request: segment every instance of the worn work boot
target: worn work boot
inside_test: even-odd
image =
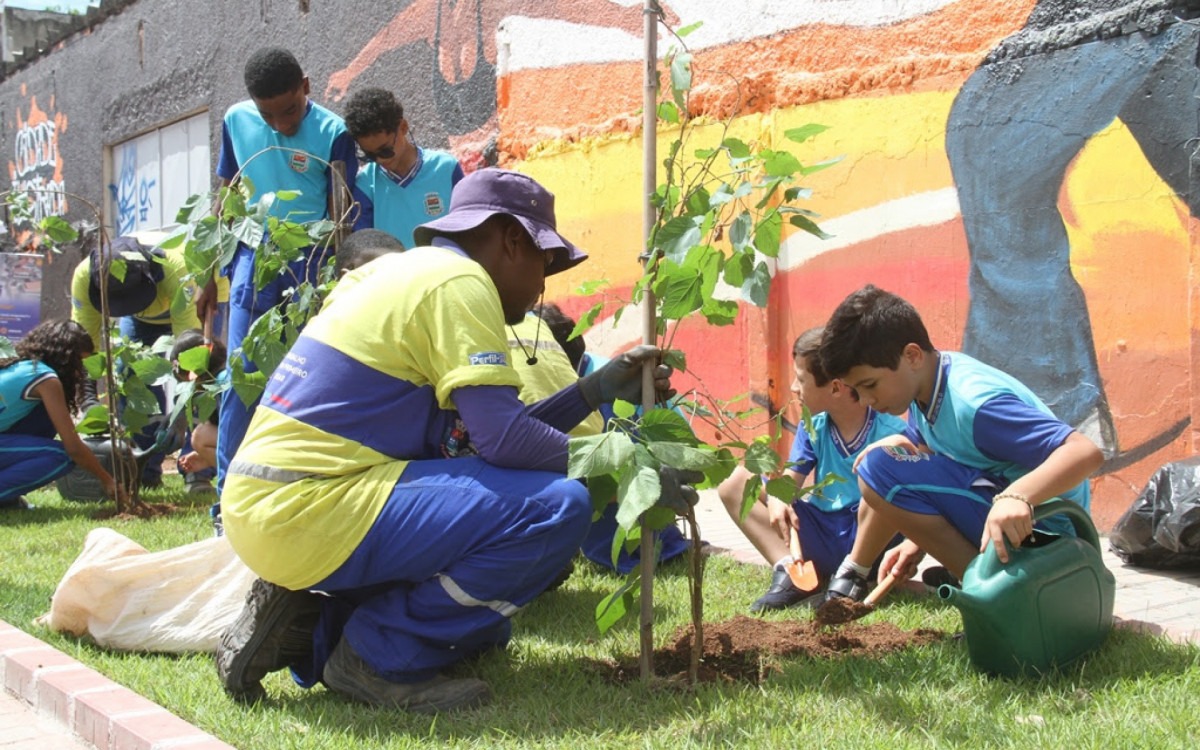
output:
[[[313,632],[321,609],[321,596],[307,591],[294,591],[257,579],[251,587],[239,617],[222,635],[216,653],[216,665],[219,678],[226,692],[235,700],[250,703],[263,699],[265,692],[260,681],[267,673],[282,669],[295,662],[311,657]]]
[[[343,637],[334,650],[324,668],[323,681],[331,690],[356,700],[374,705],[395,707],[419,713],[429,714],[478,707],[490,701],[491,691],[484,681],[472,678],[450,678],[440,675],[426,681],[415,683],[395,683],[382,678],[363,660]]]

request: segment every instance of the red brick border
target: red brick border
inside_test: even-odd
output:
[[[36,638],[0,619],[0,680],[6,690],[34,708],[39,714],[62,725],[99,750],[234,750],[231,746],[204,732],[158,705],[111,680]]]

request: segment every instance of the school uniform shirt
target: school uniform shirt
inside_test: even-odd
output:
[[[58,379],[57,375],[51,367],[37,360],[20,360],[0,370],[0,432],[6,432],[35,409],[42,401],[32,393],[37,386],[50,379]]]
[[[158,325],[170,324],[173,335],[178,335],[184,331],[197,328],[201,325],[194,306],[195,287],[191,281],[183,281],[188,274],[182,248],[161,251],[163,255],[158,257],[163,270],[163,279],[158,283],[155,298],[146,308],[132,316],[141,322]],[[71,283],[72,319],[83,327],[91,337],[95,351],[101,351],[100,332],[102,318],[101,312],[90,302],[91,264],[86,258],[76,266]],[[174,302],[180,288],[184,289],[184,303],[176,306]]]
[[[825,411],[812,417],[813,434],[811,438],[803,426],[798,428],[788,461],[789,467],[805,477],[815,470],[814,485],[832,475],[839,478],[825,487],[806,494],[802,499],[824,512],[835,512],[861,502],[861,494],[853,467],[855,460],[866,446],[888,436],[903,433],[907,425],[901,418],[867,409],[867,419],[850,441],[843,438]]]
[[[915,400],[909,407],[907,433],[915,444],[928,446],[931,450],[965,465],[983,470],[1001,489],[1038,466],[1074,432],[1071,427],[1055,417],[1051,410],[1026,386],[1008,374],[964,354],[956,352],[941,352],[931,401],[924,409]],[[1060,496],[1077,503],[1086,510],[1090,510],[1090,489],[1086,480]],[[1044,524],[1055,530],[1071,529],[1070,522],[1060,516],[1049,519]]]
[[[314,585],[335,571],[365,537],[410,460],[452,456],[461,425],[450,396],[456,389],[472,386],[521,386],[520,377],[510,365],[500,298],[491,278],[479,264],[450,247],[420,247],[404,253],[386,255],[345,276],[268,381],[258,408],[227,475],[221,508],[227,536],[241,558],[263,578],[294,590]]]
[[[222,140],[216,173],[223,179],[232,180],[239,172],[252,183],[251,204],[263,193],[285,190],[299,191],[299,195],[290,200],[276,199],[270,209],[270,215],[298,222],[311,222],[328,217],[328,198],[331,187],[331,171],[325,162],[344,161],[348,181],[352,184],[358,165],[354,143],[341,117],[311,101],[296,135],[284,136],[266,124],[252,101],[246,100],[233,105],[226,112],[222,127]],[[272,146],[288,149],[259,152]]]
[[[360,212],[353,229],[375,228],[389,233],[398,239],[408,248],[414,247],[413,229],[418,226],[442,216],[447,212],[452,189],[465,175],[456,157],[444,152],[418,148],[416,164],[408,176],[396,176],[376,162],[369,162],[362,167],[357,175],[355,197],[360,205]]]

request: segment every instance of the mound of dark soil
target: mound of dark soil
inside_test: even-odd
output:
[[[766,621],[746,616],[738,616],[728,621],[705,624],[703,657],[700,666],[700,681],[742,681],[757,684],[772,670],[773,657],[802,656],[825,659],[849,655],[876,657],[906,648],[928,644],[947,637],[947,633],[929,629],[906,631],[886,622],[865,625],[853,623],[839,627],[825,627],[813,621]],[[656,650],[654,658],[655,672],[660,675],[686,675],[690,662],[693,629],[689,624],[674,635],[670,646]],[[640,678],[637,656],[627,660],[596,662],[594,666],[606,677],[616,682],[624,682]]]

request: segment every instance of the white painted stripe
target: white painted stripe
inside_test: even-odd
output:
[[[522,608],[507,601],[499,600],[485,601],[477,599],[467,593],[449,576],[439,573],[437,577],[444,590],[454,601],[463,606],[480,607],[487,607],[506,617],[512,617]]]
[[[780,270],[791,270],[820,255],[871,240],[883,235],[905,230],[942,224],[958,217],[960,213],[956,190],[952,187],[908,196],[878,204],[831,219],[816,219],[823,231],[834,236],[823,240],[798,230],[782,242],[779,263]]]
[[[679,17],[681,27],[703,19],[703,25],[683,40],[690,50],[697,50],[766,36],[797,28],[818,24],[861,28],[886,26],[928,14],[959,0],[740,0],[668,0],[667,4]],[[497,30],[498,66],[500,75],[520,70],[554,68],[574,64],[641,60],[644,53],[641,33],[631,34],[625,30],[561,20],[513,15],[502,19]],[[660,34],[659,51],[664,53],[675,41]],[[609,0],[616,5],[632,6],[627,0]],[[604,12],[597,12],[595,17],[602,18]]]

